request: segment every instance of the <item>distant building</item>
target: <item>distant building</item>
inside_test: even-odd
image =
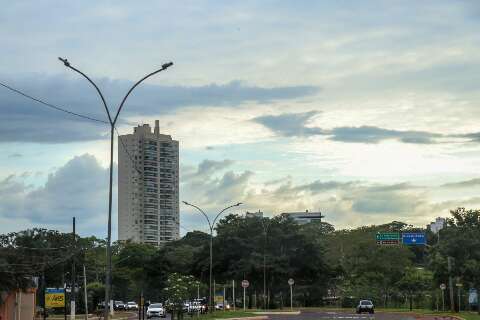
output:
[[[257,212],[251,212],[247,211],[245,215],[246,218],[263,218],[263,212],[261,212],[260,210]]]
[[[317,221],[321,222],[324,217],[321,213],[322,212],[310,212],[307,210],[304,212],[289,212],[283,213],[281,214],[291,218],[296,222],[299,224],[305,224],[309,223],[313,221]]]
[[[435,234],[439,232],[440,230],[444,228],[446,223],[446,219],[445,218],[437,217],[434,222],[431,222],[428,226],[427,224],[427,228]]]
[[[119,173],[118,180],[118,237],[120,241],[131,240],[137,243],[144,243],[158,246],[166,242],[175,240],[179,238],[179,144],[170,135],[160,134],[159,129],[159,121],[156,119],[153,133],[148,124],[135,127],[133,134],[119,135],[118,160]]]

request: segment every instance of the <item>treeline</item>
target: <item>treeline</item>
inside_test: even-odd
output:
[[[376,244],[375,234],[380,231],[425,231],[400,222],[337,231],[329,223],[317,222],[301,225],[283,216],[271,218],[246,218],[236,215],[228,215],[218,223],[213,243],[213,272],[217,289],[227,286],[227,297],[231,296],[231,284],[234,279],[237,284],[237,297],[241,297],[240,281],[245,278],[251,283],[247,291],[249,307],[262,307],[265,303],[271,308],[280,308],[289,304],[288,278],[294,278],[294,303],[298,306],[318,306],[322,305],[351,306],[362,298],[372,299],[378,307],[414,307],[441,308],[440,283],[448,284],[448,256],[453,262],[451,273],[455,284],[461,284],[462,309],[466,305],[468,289],[480,287],[480,211],[460,209],[452,212],[445,229],[440,232],[440,236],[427,232],[428,246],[381,246]],[[90,309],[103,300],[105,271],[105,241],[94,237],[81,238],[51,230],[34,229],[0,236],[0,291],[26,286],[26,275],[39,277],[39,285],[46,287],[61,287],[72,280],[72,264],[76,263],[77,283],[83,283],[82,268],[85,264]],[[164,290],[169,274],[176,273],[194,276],[202,284],[199,288],[201,296],[208,296],[209,266],[209,235],[198,231],[188,233],[181,239],[157,249],[148,245],[128,243],[115,243],[113,247],[113,296],[115,300],[138,300],[141,292],[150,301],[162,301],[167,298]],[[78,302],[82,308],[81,290]],[[264,273],[266,296],[264,300]],[[450,304],[446,293],[446,305]],[[458,292],[455,286],[455,298]]]

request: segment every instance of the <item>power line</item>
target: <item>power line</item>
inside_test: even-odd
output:
[[[0,249],[4,249],[8,250],[15,249],[35,250],[63,250],[69,248],[71,248],[71,246],[59,247],[50,247],[46,248],[34,247],[13,246],[11,247],[0,247]]]
[[[76,113],[63,108],[44,101],[29,95],[4,83],[0,82],[0,85],[10,90],[27,98],[42,104],[50,108],[79,117],[89,120],[103,123],[108,124],[108,122],[103,120],[98,119],[88,116]],[[126,147],[125,143],[120,137],[120,135],[116,127],[114,127],[120,141],[135,169],[141,175],[141,171],[137,167],[133,158]]]
[[[88,116],[73,112],[68,110],[49,103],[29,95],[21,91],[1,82],[0,81],[0,85],[10,90],[27,98],[37,102],[44,105],[44,106],[72,115],[85,119],[92,121],[108,124],[108,122],[103,120],[98,119]]]
[[[116,127],[114,127],[115,130],[117,134],[118,138],[118,139],[121,143],[131,162],[134,168],[137,172],[137,173],[142,174],[142,173],[138,168],[136,165],[135,160],[134,162],[133,158],[129,152],[125,144],[124,143],[123,139],[121,138],[119,133]]]

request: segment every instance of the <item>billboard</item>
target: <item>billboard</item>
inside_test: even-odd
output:
[[[45,307],[48,308],[57,308],[64,307],[65,305],[65,293],[63,288],[59,289],[55,288],[47,288],[45,291]]]

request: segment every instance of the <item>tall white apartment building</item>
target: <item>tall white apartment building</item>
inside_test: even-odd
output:
[[[179,239],[179,143],[169,135],[160,134],[159,121],[156,119],[153,133],[148,124],[135,127],[133,134],[119,135],[118,152],[118,236],[119,240],[132,240],[133,242],[151,244],[157,246],[169,241]]]

